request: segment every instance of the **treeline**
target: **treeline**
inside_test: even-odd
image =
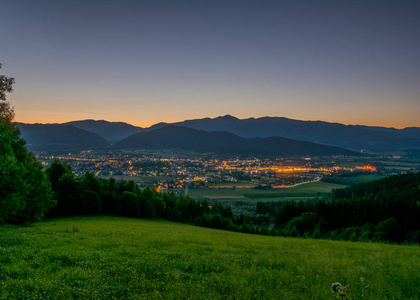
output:
[[[93,173],[88,172],[82,177],[75,177],[70,167],[57,160],[55,160],[46,171],[50,179],[54,197],[57,201],[57,206],[48,212],[48,216],[55,216],[96,215],[102,214],[138,218],[150,218],[161,217],[176,221],[187,221],[191,218],[202,215],[206,213],[206,209],[196,201],[183,195],[177,196],[173,194],[161,194],[150,188],[140,189],[134,181],[117,181],[113,178],[105,180],[97,178]]]
[[[268,234],[267,227],[253,222],[244,216],[233,216],[230,207],[219,204],[209,205],[206,200],[198,201],[184,195],[176,195],[172,193],[160,193],[148,187],[141,189],[132,181],[117,181],[113,178],[101,180],[88,171],[83,177],[76,177],[69,166],[55,160],[46,171],[52,188],[57,205],[47,212],[47,216],[52,217],[87,215],[97,215],[101,214],[137,218],[164,218],[172,221],[189,223],[205,227],[250,233]]]
[[[359,241],[383,241],[401,243],[420,243],[420,173],[410,173],[385,178],[367,183],[358,184],[348,188],[333,190],[327,198],[319,200],[296,202],[292,201],[272,203],[257,203],[256,214],[267,214],[275,218],[275,225],[280,235],[285,236],[294,236]]]

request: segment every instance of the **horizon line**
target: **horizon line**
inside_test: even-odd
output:
[[[299,119],[281,116],[268,116],[268,115],[257,117],[253,117],[239,118],[230,114],[221,115],[214,117],[206,117],[188,118],[178,121],[169,122],[167,121],[161,121],[155,122],[151,124],[145,125],[139,125],[139,123],[132,123],[125,121],[111,121],[104,119],[99,119],[91,118],[71,120],[67,121],[55,122],[26,121],[22,121],[14,120],[14,123],[34,124],[53,125],[59,125],[67,123],[85,121],[93,121],[97,122],[102,121],[113,123],[123,123],[137,127],[145,128],[149,128],[155,125],[162,123],[173,124],[187,121],[209,119],[213,120],[220,118],[231,117],[238,120],[244,120],[270,118],[280,118],[297,121],[308,122],[322,122],[332,124],[338,124],[348,126],[356,126],[377,127],[381,127],[391,129],[420,128],[420,125],[416,126],[397,126],[375,125],[365,125],[365,124],[341,122],[309,119]]]

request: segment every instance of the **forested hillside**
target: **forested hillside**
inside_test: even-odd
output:
[[[370,182],[357,185],[343,189],[335,190],[325,199],[315,201],[299,202],[257,203],[257,214],[269,214],[275,217],[275,222],[280,231],[280,235],[293,236],[309,236],[317,238],[324,238],[365,241],[381,241],[420,243],[420,173],[411,173],[393,176]]]

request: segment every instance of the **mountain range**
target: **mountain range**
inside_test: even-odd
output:
[[[198,151],[222,152],[234,149],[237,153],[261,151],[265,153],[279,153],[282,151],[273,151],[272,147],[279,147],[284,149],[284,153],[288,152],[286,148],[299,152],[301,147],[317,148],[317,144],[349,149],[360,152],[361,150],[377,152],[410,149],[420,149],[420,127],[414,127],[402,129],[356,125],[348,125],[318,121],[307,121],[295,120],[282,117],[269,117],[240,119],[227,115],[222,117],[187,120],[175,123],[159,123],[147,128],[138,127],[122,122],[115,122],[88,120],[75,121],[61,124],[29,124],[17,123],[20,128],[30,150],[65,149],[96,149],[106,147],[152,148],[157,149],[165,148],[178,149],[182,147]],[[299,141],[312,143],[310,144],[295,144]],[[228,142],[235,140],[236,147]],[[174,127],[183,127],[178,132]],[[171,129],[160,130],[167,127]],[[255,145],[260,144],[260,149]],[[168,132],[174,136],[168,136]],[[284,138],[281,142],[278,138]]]
[[[252,154],[285,156],[300,155],[318,156],[341,155],[359,155],[359,153],[342,148],[289,139],[281,137],[259,138],[242,138],[234,134],[223,131],[216,131],[210,132],[198,130],[183,126],[179,126],[169,125],[154,130],[137,133],[117,143],[113,148],[120,149],[170,149],[191,150],[202,153],[209,152],[219,154]]]
[[[233,133],[241,137],[249,138],[254,137],[265,137],[278,136],[293,139],[347,148],[356,150],[379,151],[399,150],[411,148],[420,148],[420,127],[415,127],[400,129],[381,127],[373,127],[357,125],[346,125],[338,123],[332,123],[321,121],[305,121],[290,119],[282,117],[265,117],[259,118],[239,119],[229,115],[223,117],[188,120],[176,123],[172,123],[172,125],[185,126],[196,129],[208,131],[225,131]],[[148,129],[154,129],[169,125],[165,123],[159,123]]]
[[[91,132],[96,134],[104,138],[111,143],[115,143],[131,135],[139,132],[143,130],[143,128],[134,126],[123,122],[110,122],[103,120],[96,121],[94,120],[83,120],[81,121],[74,121],[61,124],[64,125],[71,125],[77,128]]]
[[[94,133],[84,130],[83,130],[71,125],[45,124],[28,124],[18,123],[18,126],[25,141],[28,149],[32,151],[36,150],[40,151],[57,150],[75,150],[96,149],[100,149],[108,146],[109,142],[104,138]]]

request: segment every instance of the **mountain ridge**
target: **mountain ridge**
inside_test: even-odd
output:
[[[102,137],[98,135],[71,125],[45,124],[32,124],[16,123],[21,132],[22,137],[26,142],[27,146],[30,151],[41,150],[74,150],[97,149],[101,149],[109,146],[109,143]]]
[[[89,119],[85,120],[73,121],[61,124],[62,125],[72,125],[76,127],[84,130],[89,131],[101,136],[111,143],[114,143],[131,135],[143,130],[143,128],[139,127],[123,122],[111,122],[104,120],[97,120]]]
[[[149,132],[167,126],[185,126],[190,128],[209,132],[218,131],[229,132],[243,138],[265,138],[277,136],[297,140],[351,149],[358,151],[379,152],[409,149],[420,149],[420,127],[408,127],[401,129],[389,127],[358,125],[350,125],[321,121],[305,121],[281,117],[266,117],[240,119],[231,115],[226,115],[213,118],[192,119],[171,123],[160,122],[146,128],[136,126],[123,122],[111,122],[104,120],[95,120],[91,119],[68,122],[60,124],[43,124],[48,125],[72,126],[95,134],[104,138],[111,144],[115,144],[134,134],[142,132]]]
[[[420,127],[412,127],[399,129],[376,126],[354,125],[346,125],[339,123],[333,123],[322,121],[306,121],[291,119],[284,117],[263,117],[257,118],[239,119],[230,115],[212,118],[195,119],[172,123],[169,125],[185,126],[197,129],[209,131],[227,131],[246,138],[257,137],[266,137],[277,136],[327,145],[331,145],[358,150],[379,151],[400,150],[408,148],[420,148]],[[145,129],[148,130],[158,128],[164,125],[157,124]]]
[[[198,130],[183,126],[170,125],[150,131],[146,131],[135,134],[121,141],[114,145],[113,149],[152,149],[156,150],[163,149],[186,150],[193,150],[200,153],[230,154],[277,155],[291,156],[296,155],[322,156],[337,155],[347,155],[351,156],[360,155],[359,153],[346,149],[332,146],[323,145],[302,141],[298,141],[281,137],[259,138],[242,138],[234,134],[223,131],[217,131],[209,132],[202,130]]]

